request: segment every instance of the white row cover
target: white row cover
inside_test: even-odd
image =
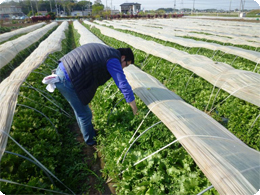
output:
[[[209,20],[195,19],[194,20],[188,19],[182,19],[177,21],[177,23],[173,24],[174,28],[179,27],[180,29],[197,30],[201,30],[215,33],[214,32],[222,34],[227,34],[231,36],[231,37],[236,36],[238,36],[243,37],[243,36],[247,37],[247,36],[251,37],[252,35],[259,41],[260,36],[258,32],[260,26],[256,23],[246,23],[234,21]],[[166,20],[163,24],[167,24]],[[176,20],[172,19],[170,20],[174,21]],[[169,23],[167,26],[171,26]],[[183,24],[180,27],[179,24]]]
[[[247,41],[260,43],[259,26],[257,23],[253,23],[233,22],[229,21],[209,20],[192,19],[194,20],[179,18],[181,19],[163,19],[151,20],[144,21],[138,20],[137,22],[133,20],[126,21],[126,23],[133,24],[140,24],[157,27],[161,28],[166,31],[171,29],[172,33],[179,31],[187,32],[206,33],[212,34],[218,36],[228,37],[231,39],[243,40]],[[239,43],[234,43],[237,44]]]
[[[237,45],[246,45],[254,47],[259,47],[260,42],[259,33],[256,31],[260,31],[259,26],[252,25],[251,27],[247,23],[238,29],[233,29],[232,34],[230,28],[233,28],[233,25],[231,25],[226,20],[224,24],[220,24],[216,27],[216,23],[221,22],[216,20],[215,24],[210,24],[211,20],[202,20],[202,24],[198,25],[196,21],[192,23],[190,20],[180,19],[157,19],[155,20],[129,20],[125,22],[123,21],[117,21],[118,23],[122,23],[122,25],[129,26],[134,26],[153,27],[153,31],[159,30],[174,36],[188,36],[210,40]],[[241,35],[240,31],[243,29],[251,30],[245,34],[247,35]],[[241,22],[235,25],[238,26]]]
[[[39,28],[46,24],[45,22],[41,22],[41,23],[36,24],[26,27],[22,28],[9,32],[4,33],[0,35],[0,43],[7,40],[16,35],[27,33]]]
[[[225,20],[223,21],[230,20],[235,20],[233,21],[239,20],[250,21],[257,20],[257,18],[253,17],[230,17],[214,16],[184,16],[181,18],[190,19],[204,19],[217,20],[215,19],[220,20]]]
[[[127,79],[131,85],[136,95],[142,99],[152,112],[156,114],[159,119],[166,125],[192,157],[203,172],[211,182],[220,194],[255,194],[260,187],[260,179],[259,175],[260,171],[260,153],[250,148],[241,141],[216,121],[208,115],[184,102],[179,96],[169,90],[156,79],[133,65],[124,69]],[[96,42],[98,39],[89,39],[87,33],[82,30],[81,35],[82,44]],[[136,41],[140,41],[138,38]]]
[[[166,31],[161,29],[148,27],[144,26],[134,25],[136,26],[130,25],[128,27],[124,25],[126,24],[116,22],[119,20],[114,20],[113,22],[109,21],[93,21],[102,25],[113,26],[114,28],[132,31],[160,39],[166,41],[172,42],[186,47],[189,47],[204,48],[212,50],[219,50],[229,54],[231,54],[250,60],[257,63],[260,63],[260,52],[253,51],[231,46],[225,46],[214,43],[207,42],[201,41],[196,41],[196,40],[177,37],[169,33],[169,32],[173,31]],[[260,47],[260,43],[256,43],[259,45]]]
[[[173,63],[176,63],[200,76],[212,84],[224,90],[232,95],[258,106],[260,106],[260,87],[259,89],[260,81],[260,74],[255,73],[248,71],[238,70],[224,63],[216,63],[210,59],[206,57],[198,55],[191,55],[185,52],[175,49],[171,47],[167,47],[152,41],[147,41],[138,37],[123,33],[86,21],[83,21],[87,24],[94,26],[99,29],[100,29],[101,33],[105,35],[127,43],[135,48],[158,57],[165,59]],[[169,71],[170,71],[172,67],[169,67]]]
[[[44,61],[48,56],[50,54],[57,51],[61,51],[62,47],[61,43],[65,36],[65,30],[68,29],[68,22],[63,22],[45,41],[41,42],[37,49],[34,50],[29,57],[26,58],[24,62],[11,73],[12,74],[0,83],[0,161],[3,154],[5,150],[8,138],[7,133],[8,135],[10,131],[14,113],[16,107],[20,86],[24,82],[31,72],[44,62]]]
[[[80,45],[83,45],[84,44],[93,42],[98,43],[104,44],[103,42],[94,35],[82,25],[80,24],[78,20],[75,20],[73,23],[74,28],[77,30],[80,35],[84,35],[85,36],[81,36],[79,40]]]
[[[17,54],[31,45],[36,42],[41,38],[50,30],[59,24],[57,22],[53,22],[43,27],[25,35],[18,38],[14,40],[10,41],[7,42],[1,45],[0,46],[0,54],[1,52],[0,59],[0,69],[4,67],[7,64],[14,58],[15,58]]]
[[[125,68],[125,74],[135,93],[149,108],[169,129],[175,136],[190,155],[213,185],[216,190],[221,194],[256,194],[260,187],[260,152],[250,148],[216,121],[205,113],[184,102],[181,98],[161,84],[158,80],[133,65]]]

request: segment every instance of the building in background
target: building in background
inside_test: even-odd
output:
[[[24,16],[24,12],[23,14],[21,7],[20,6],[4,5],[0,5],[0,19],[11,19],[18,18]]]
[[[121,7],[121,13],[127,14],[131,14],[134,15],[138,14],[141,9],[141,4],[137,3],[124,3],[120,5]]]
[[[92,10],[91,9],[87,9],[82,11],[80,10],[75,10],[71,12],[71,16],[86,16],[91,15]]]

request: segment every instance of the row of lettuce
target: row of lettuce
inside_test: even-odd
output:
[[[91,104],[93,111],[95,128],[100,130],[98,138],[99,149],[106,166],[101,170],[105,179],[110,179],[116,186],[117,194],[196,194],[200,192],[211,184],[184,149],[177,143],[149,158],[135,165],[136,162],[169,143],[175,140],[174,135],[161,123],[152,128],[135,143],[123,162],[124,151],[129,145],[129,141],[149,110],[137,96],[137,102],[139,109],[139,114],[134,117],[130,108],[125,102],[120,101],[123,97],[115,85],[109,82],[99,89]],[[82,145],[75,140],[75,136],[68,127],[75,122],[73,115],[67,104],[57,91],[52,94],[47,93],[39,78],[49,74],[51,70],[55,68],[58,59],[73,48],[71,47],[73,41],[72,25],[63,44],[63,51],[50,55],[44,63],[30,75],[21,89],[10,135],[29,151],[75,193],[88,192],[89,183],[82,182],[93,172],[88,169],[81,152]],[[133,48],[136,58],[135,64],[158,79],[167,87],[183,98],[186,102],[203,111],[208,103],[213,86],[203,79],[177,65],[155,57]],[[222,90],[213,104],[218,106],[209,114],[252,148],[259,150],[259,120],[255,120],[259,114],[259,108],[232,96],[223,103],[219,103],[229,95]],[[65,193],[71,193],[68,189],[56,181],[49,178],[47,174],[38,167],[26,159],[8,153],[3,156],[1,163],[1,178],[37,187],[49,189]],[[1,190],[7,194],[52,194],[53,192],[40,190],[1,182]],[[86,25],[89,29],[108,45],[116,48],[130,46],[111,38],[103,36],[99,31]],[[150,113],[141,127],[141,132],[159,121],[157,117]],[[22,150],[9,139],[7,150],[19,154],[23,154]],[[65,116],[62,111],[45,98],[47,97],[71,114],[72,118]],[[216,190],[212,189],[204,194],[217,194]],[[28,107],[38,109],[41,113]],[[214,94],[218,93],[216,88]]]
[[[146,35],[138,33],[133,31],[117,29],[111,26],[109,26],[109,27],[118,31],[130,34],[139,37],[143,38],[148,41],[150,40],[161,44],[165,46],[172,47],[179,50],[186,52],[190,54],[196,54],[205,56],[217,62],[222,62],[230,65],[237,69],[255,72],[259,72],[259,68],[255,62],[249,60],[242,57],[227,53],[217,50],[218,51],[208,49],[206,48],[187,47],[168,41],[162,40]],[[215,41],[204,39],[195,38],[195,37],[184,36],[183,38],[198,40],[198,41],[213,42],[220,45],[231,46],[254,51],[259,52],[260,52],[260,48],[244,45],[239,45],[239,43],[236,45],[232,45],[232,44]]]
[[[167,83],[169,69],[172,69],[175,65],[167,62],[163,62],[162,59],[157,58],[151,62],[158,65],[156,67],[151,64],[150,66],[146,66],[144,70],[152,73],[154,68],[157,73],[151,74],[159,79],[162,83],[166,84],[166,87],[174,91],[178,90],[177,94],[181,96],[186,102],[203,111],[207,108],[206,112],[210,112],[209,114],[221,123],[241,140],[251,147],[259,151],[260,147],[259,143],[260,139],[259,126],[260,122],[258,118],[260,114],[260,109],[254,105],[234,97],[222,90],[219,93],[217,87],[214,91],[212,96],[217,98],[212,105],[214,98],[211,98],[211,102],[209,102],[210,96],[212,92],[213,86],[205,80],[194,75],[190,71],[184,70],[181,74],[176,68],[171,74],[171,79],[177,79],[171,84]],[[234,68],[253,72],[257,64],[249,60],[219,51],[214,51],[202,48],[189,48],[173,43],[164,41],[130,31],[123,31],[145,39],[154,41],[186,52],[190,54],[196,54],[203,55],[209,58],[213,56],[215,61],[232,65]],[[253,50],[260,49],[258,48],[250,48]],[[246,48],[246,46],[241,46],[239,47]],[[168,63],[168,67],[164,65]],[[212,108],[215,108],[212,112]]]
[[[0,166],[1,178],[10,181],[18,183],[16,185],[9,182],[0,182],[1,190],[4,194],[60,194],[64,193],[73,194],[71,193],[79,194],[83,192],[88,192],[90,185],[95,185],[102,190],[103,179],[99,178],[99,183],[92,184],[86,179],[91,175],[98,176],[88,167],[87,160],[81,150],[86,146],[76,140],[77,133],[70,129],[76,122],[69,105],[56,89],[54,93],[50,93],[45,89],[46,85],[41,84],[43,77],[49,75],[52,70],[56,68],[58,59],[75,47],[73,32],[73,27],[71,24],[66,34],[66,38],[62,44],[62,51],[51,54],[41,66],[32,72],[23,84],[20,89],[17,105],[10,132],[10,136],[20,144],[52,173],[58,178],[53,177],[36,163],[31,160],[28,156],[16,143],[9,139],[5,153],[2,158]],[[17,58],[25,58],[30,54],[35,46],[31,47],[20,53]],[[19,62],[11,62],[16,65]],[[11,65],[6,67],[12,68]]]
[[[260,112],[258,107],[249,103],[232,96],[224,91],[216,88],[212,94],[213,85],[189,71],[183,68],[177,64],[173,64],[165,60],[145,53],[134,48],[136,60],[135,65],[139,66],[141,69],[155,77],[159,80],[169,89],[173,91],[188,103],[205,112],[206,106],[208,109],[206,112],[210,112],[211,116],[221,123],[233,133],[248,145],[256,150],[260,150],[259,141],[260,137],[259,128],[260,121],[258,119]],[[105,43],[112,46],[118,41],[102,35],[98,29],[93,28],[83,23],[84,25],[101,39],[110,39]],[[254,63],[248,65],[248,60],[240,59],[236,59],[237,63],[235,68],[242,69],[249,69],[256,66]],[[229,57],[225,58],[224,56],[217,58],[226,62],[227,63],[234,60],[234,57],[228,61]],[[194,48],[189,50],[191,55],[195,53],[198,49]],[[187,50],[187,48],[179,46],[174,45],[181,50]],[[206,50],[202,53],[205,55],[210,52]],[[152,37],[141,36],[147,40]],[[216,99],[210,97],[211,93],[214,98],[217,93]],[[117,45],[122,46],[121,42]],[[215,108],[212,112],[211,108]],[[201,48],[200,51],[204,51]],[[208,56],[212,56],[210,53]]]
[[[96,96],[91,104],[94,111],[94,121],[97,129],[102,130],[98,138],[99,144],[99,149],[103,156],[105,163],[103,173],[105,177],[112,178],[116,185],[118,194],[195,194],[200,192],[211,184],[207,180],[194,163],[190,156],[178,145],[172,146],[140,163],[135,166],[135,163],[145,157],[176,139],[163,124],[155,126],[140,138],[132,147],[122,164],[122,158],[125,154],[125,149],[130,145],[129,141],[148,111],[148,108],[137,98],[138,107],[140,108],[139,114],[136,118],[131,115],[131,110],[125,103],[119,102],[122,97],[113,84],[112,87],[105,86],[98,91]],[[260,136],[258,115],[259,117],[260,112],[258,107],[249,103],[232,96],[228,98],[229,94],[221,90],[214,101],[209,101],[213,86],[205,80],[195,75],[177,64],[173,64],[165,60],[147,54],[139,50],[133,48],[135,55],[135,65],[155,77],[169,89],[173,91],[191,105],[203,111],[207,107],[216,109],[208,113],[215,119],[249,146],[259,151],[259,142]],[[102,35],[98,29],[89,26],[83,23],[83,25],[91,31],[108,45],[116,48],[121,47],[132,47],[113,38]],[[145,130],[154,124],[159,121],[156,116],[149,116],[145,120],[141,128],[141,132]],[[212,189],[204,194],[217,194],[215,190]],[[218,92],[218,88],[213,91],[213,98]],[[238,64],[244,64],[242,59]],[[115,106],[113,112],[109,111]],[[137,133],[136,137],[141,134]]]

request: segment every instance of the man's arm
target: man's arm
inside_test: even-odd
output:
[[[119,60],[115,58],[111,58],[113,59],[108,60],[107,65],[107,69],[118,87],[125,98],[127,103],[131,106],[134,115],[136,114],[138,109],[137,108],[135,100],[134,94],[131,87],[128,82],[122,68],[121,64]]]

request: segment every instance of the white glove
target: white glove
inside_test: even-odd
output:
[[[49,92],[54,92],[55,88],[56,88],[55,83],[60,81],[59,80],[59,79],[58,75],[54,74],[44,77],[44,79],[42,81],[43,84],[48,84],[46,88]]]

